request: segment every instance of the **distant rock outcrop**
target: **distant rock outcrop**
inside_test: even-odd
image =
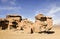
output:
[[[31,21],[27,19],[22,19],[22,16],[16,15],[7,15],[5,19],[0,19],[0,29],[9,29],[7,30],[13,29],[22,30],[27,33],[30,33],[35,32],[36,33],[44,31],[48,31],[52,28],[53,22],[52,17],[48,17],[42,14],[39,14],[35,16],[35,22],[34,23]]]

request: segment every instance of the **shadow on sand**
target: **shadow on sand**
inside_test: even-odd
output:
[[[52,31],[43,31],[38,33],[42,34],[41,33],[52,34],[56,32]]]

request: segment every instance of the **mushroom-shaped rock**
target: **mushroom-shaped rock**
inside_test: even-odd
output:
[[[43,14],[39,14],[35,16],[35,19],[40,20],[38,19],[42,19],[40,18],[45,16]]]

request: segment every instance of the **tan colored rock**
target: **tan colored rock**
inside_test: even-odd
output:
[[[8,29],[9,29],[14,26],[17,28],[18,26],[19,28],[18,23],[21,22],[22,18],[22,17],[18,15],[8,15],[7,14],[6,19],[10,21],[9,22]],[[16,25],[16,23],[17,23],[17,24]]]
[[[22,17],[18,15],[7,15],[6,18],[7,19],[11,21],[12,20],[21,21],[22,19]]]
[[[34,24],[32,22],[27,19],[23,19],[25,20],[22,20],[20,24],[20,29],[22,27],[25,33],[31,33],[32,24]]]
[[[52,17],[47,17],[47,24],[48,22],[46,29],[46,31],[50,30],[53,26],[53,22]]]
[[[5,19],[0,19],[0,30],[4,30],[7,29],[9,21]]]
[[[47,17],[42,14],[37,14],[39,15],[35,16],[36,21],[34,25],[36,26],[34,26],[35,30],[37,30],[35,32],[46,31],[47,31],[52,28],[52,23],[53,25],[52,21],[52,17]],[[37,28],[35,28],[35,27],[36,27]],[[40,30],[41,31],[39,31],[39,30]]]
[[[42,19],[40,18],[45,16],[43,14],[39,14],[35,16],[36,21],[37,20]]]
[[[33,25],[34,28],[33,29],[34,32],[40,32],[41,31],[41,27],[40,29],[41,26],[40,23],[42,23],[38,20],[36,20],[36,21]]]
[[[22,16],[16,15],[7,15],[5,19],[1,18],[0,21],[0,29],[5,28],[7,25],[8,30],[11,29],[23,30],[25,32],[23,33],[28,33],[35,32],[36,33],[44,31],[48,31],[52,28],[53,22],[52,17],[48,17],[43,15],[44,14],[39,14],[35,16],[35,22],[34,23],[31,21],[27,19],[22,19]],[[2,24],[1,25],[1,23],[2,23]]]

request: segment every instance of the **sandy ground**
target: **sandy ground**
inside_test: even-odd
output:
[[[24,33],[21,31],[15,31],[9,30],[11,31],[5,30],[0,30],[0,39],[60,39],[60,27],[58,25],[57,27],[53,27],[52,31],[56,32],[55,33],[49,34],[45,33],[39,34],[40,33],[28,34]]]

